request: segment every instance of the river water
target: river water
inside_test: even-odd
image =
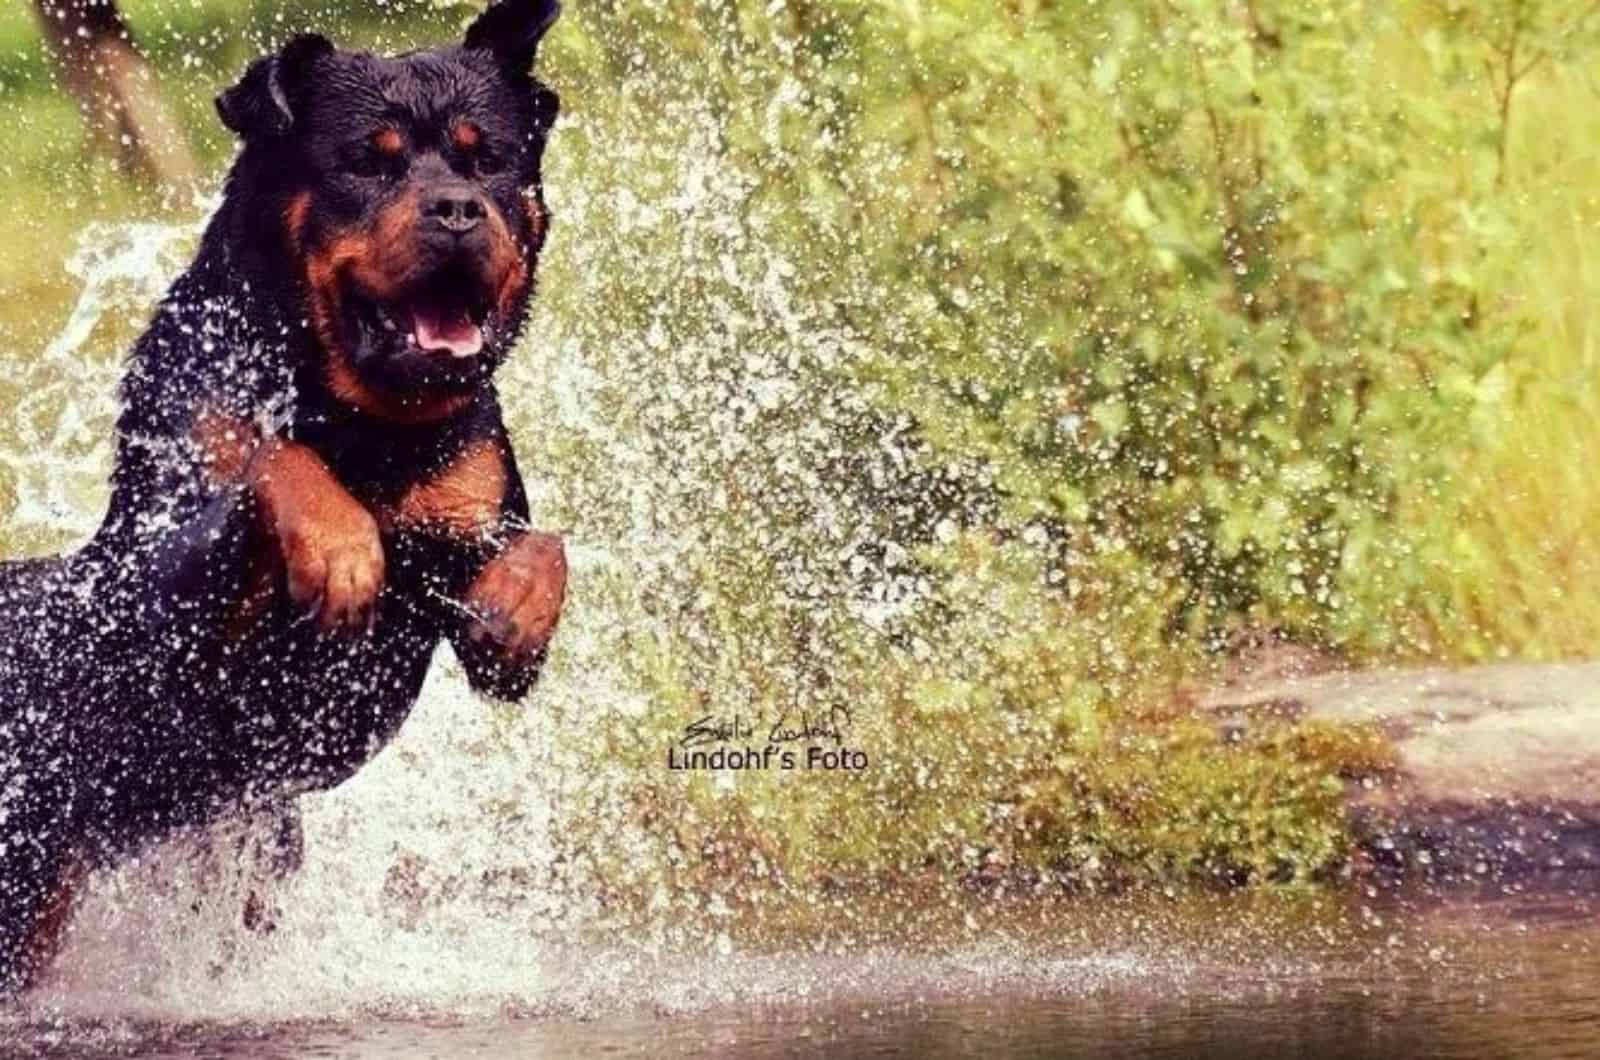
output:
[[[158,1018],[118,1015],[104,991],[96,999],[65,996],[11,1015],[0,1036],[7,1056],[279,1057],[740,1057],[1249,1058],[1548,1058],[1600,1056],[1600,1001],[1595,968],[1600,935],[1589,901],[1568,895],[1406,902],[1353,890],[1338,897],[1121,903],[1011,908],[963,931],[953,944],[840,945],[760,952],[630,953],[601,943],[554,958],[539,997],[504,995],[449,1005],[373,1001],[318,1018],[208,1019],[204,1010]]]

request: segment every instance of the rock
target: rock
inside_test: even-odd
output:
[[[1394,777],[1352,783],[1350,795],[1357,836],[1374,863],[1392,872],[1446,880],[1503,879],[1537,873],[1600,869],[1600,667],[1600,663],[1506,664],[1460,669],[1380,670],[1246,684],[1202,696],[1202,705],[1218,713],[1229,727],[1245,726],[1263,714],[1379,724],[1395,742],[1400,767]]]

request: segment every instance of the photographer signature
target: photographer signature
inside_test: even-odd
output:
[[[751,739],[754,733],[754,726],[737,713],[730,719],[706,716],[685,727],[684,736],[679,742],[679,746],[686,748],[708,744]]]
[[[791,720],[787,712],[774,723],[769,732],[768,739],[770,743],[778,744],[806,740],[830,739],[837,745],[843,744],[845,730],[853,720],[850,710],[842,705],[833,707],[823,715],[813,715],[800,710],[797,723]]]
[[[852,712],[840,704],[823,713],[785,712],[767,730],[767,742],[772,745],[802,741],[830,740],[842,746],[846,730],[853,721]],[[730,718],[707,715],[686,726],[678,745],[684,748],[748,740],[755,735],[756,725],[736,713]]]

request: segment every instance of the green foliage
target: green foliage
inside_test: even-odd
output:
[[[591,785],[564,838],[564,857],[585,864],[614,896],[654,908],[746,908],[776,897],[811,899],[821,885],[896,889],[920,880],[933,890],[959,883],[1111,891],[1139,885],[1302,883],[1321,879],[1342,864],[1347,847],[1343,785],[1348,778],[1386,772],[1394,765],[1386,740],[1368,728],[1264,721],[1236,740],[1180,708],[1142,709],[1171,674],[1131,673],[1117,646],[1101,636],[1071,634],[1077,604],[1035,589],[1045,574],[1034,551],[968,535],[948,546],[940,603],[954,619],[940,627],[940,647],[837,657],[831,695],[850,710],[847,743],[868,750],[870,766],[859,772],[668,773],[661,768],[665,749],[682,736],[681,721],[714,709],[696,694],[705,685],[686,674],[683,651],[651,652],[653,708],[609,729],[608,758],[622,764],[627,813],[616,815],[617,787]],[[1163,600],[1151,599],[1138,618],[1126,611],[1119,631],[1164,620]],[[746,718],[783,703],[783,690],[757,689]],[[740,625],[758,640],[771,630]],[[763,745],[760,735],[732,746]]]
[[[584,23],[622,93],[630,70],[695,69],[682,83],[648,79],[648,114],[691,100],[715,113],[726,163],[750,174],[763,233],[796,262],[810,301],[870,352],[838,372],[890,422],[914,423],[929,466],[963,475],[967,489],[946,504],[956,521],[1014,535],[1040,526],[1064,591],[1176,591],[1162,637],[1129,650],[1161,655],[1176,632],[1213,645],[1239,625],[1267,625],[1356,654],[1449,653],[1453,635],[1416,615],[1455,571],[1460,551],[1441,526],[1417,526],[1401,510],[1447,499],[1457,490],[1461,455],[1499,414],[1525,319],[1507,308],[1494,263],[1515,252],[1517,234],[1497,190],[1506,113],[1488,98],[1466,107],[1449,86],[1500,51],[1522,49],[1512,71],[1573,56],[1589,20],[1520,0],[1490,6],[1339,4],[974,5],[950,1],[909,4],[686,5],[637,9],[601,4]],[[1396,93],[1389,71],[1395,40],[1418,37],[1444,86],[1433,95]]]
[[[645,115],[704,105],[716,117],[721,163],[749,179],[746,219],[791,262],[819,325],[845,329],[866,354],[806,377],[808,391],[840,388],[871,403],[880,424],[913,424],[924,466],[958,482],[899,543],[917,550],[933,599],[891,642],[783,592],[760,608],[775,630],[809,629],[788,648],[752,627],[751,595],[783,581],[748,553],[787,517],[758,486],[726,512],[739,531],[719,536],[697,584],[736,603],[724,615],[699,611],[690,634],[660,651],[675,662],[671,687],[709,707],[745,693],[753,709],[785,710],[810,654],[830,661],[828,696],[863,706],[892,752],[883,787],[841,785],[800,798],[757,777],[705,797],[700,837],[679,840],[678,865],[746,835],[766,864],[906,871],[918,864],[956,865],[976,851],[1035,868],[1096,865],[1137,878],[1306,878],[1341,855],[1336,774],[1360,748],[1287,734],[1224,748],[1205,724],[1152,720],[1140,712],[1176,670],[1241,626],[1267,626],[1359,656],[1476,652],[1482,615],[1457,613],[1438,588],[1461,582],[1460,527],[1427,515],[1463,495],[1462,460],[1502,423],[1529,321],[1507,298],[1502,262],[1517,251],[1512,205],[1499,192],[1506,113],[1491,94],[1464,102],[1453,81],[1504,42],[1457,10],[1424,4],[977,5],[938,0],[913,4],[682,5],[644,10],[603,5],[583,24],[616,89]],[[1390,63],[1408,39],[1422,39],[1441,81],[1431,93],[1396,93]],[[694,78],[633,94],[628,70],[695,70]],[[1003,839],[1006,807],[1034,824]],[[933,522],[970,532],[929,536]]]
[[[898,292],[884,301],[898,309],[866,323],[879,356],[868,368],[889,406],[912,414],[940,455],[991,467],[1009,525],[1051,524],[1064,557],[1136,556],[1138,572],[1183,589],[1172,620],[1198,633],[1249,615],[1331,641],[1375,637],[1395,648],[1384,614],[1348,607],[1351,594],[1394,594],[1410,571],[1381,559],[1396,496],[1443,488],[1472,408],[1492,396],[1495,369],[1506,357],[1511,326],[1482,318],[1477,261],[1507,235],[1498,214],[1454,174],[1417,173],[1432,132],[1375,77],[1374,40],[1394,26],[1382,4],[1242,5],[1219,17],[1215,5],[1049,5],[978,13],[953,4],[871,9],[857,28],[877,67],[917,72],[912,83],[882,85],[836,108],[856,118],[841,154],[858,158],[887,126],[903,131],[897,172],[852,198],[857,213],[840,226],[871,233],[861,287]]]

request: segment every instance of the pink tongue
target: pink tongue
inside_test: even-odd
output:
[[[413,308],[413,328],[416,342],[424,351],[435,352],[447,351],[453,356],[463,358],[473,356],[480,352],[483,344],[482,330],[464,312],[430,307]]]

